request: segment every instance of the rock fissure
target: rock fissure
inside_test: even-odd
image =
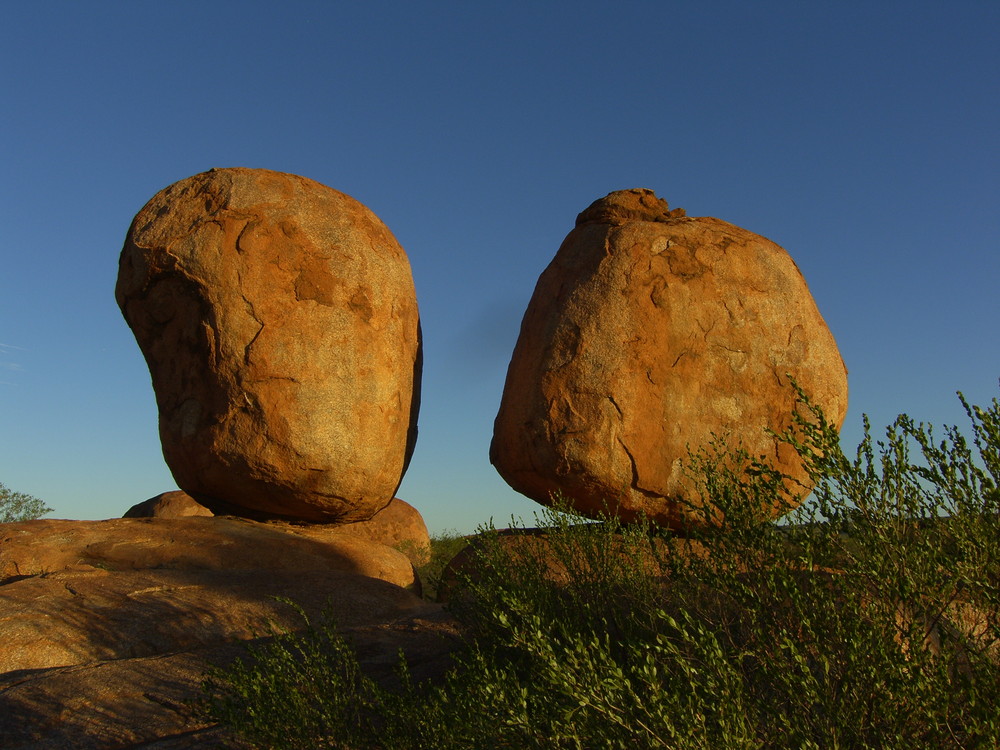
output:
[[[251,365],[251,350],[265,328],[265,324],[261,320],[257,318],[253,309],[253,304],[246,300],[251,316],[259,326],[257,330],[244,348],[243,359],[243,363],[248,366]]]
[[[624,418],[624,413],[622,409],[618,404],[614,397],[612,395],[608,395],[607,398],[612,405],[614,407],[620,418]]]
[[[631,488],[646,497],[655,500],[659,499],[657,493],[649,490],[642,487],[640,483],[639,465],[634,455],[625,442],[619,437],[617,441],[624,451],[629,461],[632,473]]]

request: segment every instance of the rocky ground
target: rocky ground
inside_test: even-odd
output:
[[[276,629],[298,629],[304,625],[299,614],[278,596],[295,602],[314,620],[327,607],[356,646],[362,663],[375,677],[389,676],[401,647],[418,667],[417,678],[442,671],[459,634],[442,607],[422,600],[411,559],[386,545],[321,527],[300,527],[219,517],[134,518],[95,522],[44,520],[0,525],[0,746],[8,750],[39,748],[71,749],[233,747],[225,732],[198,715],[194,708],[206,669],[238,657],[249,643]]]

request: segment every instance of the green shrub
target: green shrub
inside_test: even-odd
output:
[[[12,491],[0,483],[0,523],[6,523],[36,519],[53,510],[48,507],[40,500],[28,494]]]
[[[468,544],[468,538],[453,530],[434,535],[430,541],[430,558],[427,563],[418,567],[417,572],[422,584],[424,598],[435,602],[443,571],[454,556]]]
[[[832,748],[995,747],[1000,741],[996,696],[1000,694],[1000,403],[985,409],[965,405],[973,427],[972,444],[954,427],[936,439],[932,429],[902,416],[887,429],[885,441],[873,441],[866,419],[864,439],[852,458],[841,451],[837,432],[801,392],[795,427],[779,438],[798,450],[816,485],[811,498],[780,523],[760,523],[760,507],[795,504],[794,488],[762,461],[717,442],[693,455],[690,466],[711,517],[723,521],[681,538],[643,524],[623,525],[612,517],[586,524],[570,513],[545,510],[539,522],[547,531],[512,546],[510,536],[484,528],[475,543],[477,576],[469,576],[451,606],[468,633],[467,644],[445,680],[415,685],[401,660],[399,685],[386,688],[363,676],[354,655],[329,621],[298,635],[280,636],[228,670],[216,671],[207,684],[209,713],[257,747],[278,748]]]

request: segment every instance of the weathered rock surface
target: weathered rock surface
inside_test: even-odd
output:
[[[198,699],[206,670],[245,654],[242,646],[275,629],[301,629],[302,621],[290,607],[272,598],[280,594],[298,603],[315,622],[327,606],[356,648],[363,667],[375,678],[388,679],[401,647],[420,678],[438,675],[449,666],[448,655],[458,642],[457,627],[442,609],[385,582],[344,573],[310,574],[279,573],[270,578],[260,572],[168,571],[66,572],[27,579],[0,586],[0,606],[6,611],[17,605],[20,622],[4,625],[4,642],[21,648],[8,648],[0,670],[0,746],[8,750],[47,747],[97,748],[146,747],[229,747],[226,733],[197,714],[191,702]]]
[[[122,748],[168,750],[239,747],[222,727],[213,726],[196,714],[190,702],[200,698],[200,686],[206,670],[245,656],[244,643],[231,643],[187,651],[12,673],[0,676],[0,746],[7,750],[37,750],[41,748],[72,748],[76,750],[106,750]],[[440,676],[451,665],[450,654],[458,644],[459,632],[454,620],[438,606],[425,604],[394,619],[381,620],[377,617],[341,627],[354,646],[363,670],[376,680],[389,682],[401,648],[416,681]]]
[[[222,665],[243,652],[240,645],[233,645],[201,650],[4,674],[0,675],[0,746],[8,750],[38,750],[45,748],[92,750],[108,750],[122,748],[234,748],[224,730],[198,718],[188,702],[198,698],[198,688],[209,665]]]
[[[0,580],[70,570],[135,570],[150,569],[236,571],[257,570],[294,572],[337,571],[380,579],[407,589],[420,586],[408,557],[386,545],[335,532],[323,534],[323,527],[312,528],[282,523],[263,523],[239,519],[218,517],[214,518],[146,519],[115,519],[104,521],[39,520],[0,525]]]
[[[0,585],[0,673],[67,666],[188,650],[268,634],[271,624],[282,631],[302,628],[302,621],[293,608],[275,598],[286,597],[317,618],[329,599],[344,626],[395,618],[422,606],[422,601],[411,592],[379,580],[337,571],[195,570],[148,569],[131,571],[77,570],[34,576]]]
[[[33,748],[229,747],[229,737],[192,710],[206,669],[243,654],[242,645],[275,630],[298,629],[304,624],[296,611],[277,596],[296,602],[314,622],[327,610],[356,645],[363,666],[376,678],[388,678],[401,647],[422,677],[442,673],[458,637],[455,622],[437,605],[426,604],[414,592],[369,575],[412,582],[412,566],[400,552],[359,538],[324,538],[292,531],[309,527],[221,518],[155,519],[92,522],[47,520],[0,525],[0,691],[0,747],[10,750]]]
[[[420,513],[412,506],[399,498],[394,498],[387,506],[379,511],[370,520],[341,524],[317,524],[306,526],[282,526],[287,532],[322,540],[337,537],[353,537],[385,545],[403,552],[413,564],[419,566],[428,562],[430,554],[430,540],[429,533]],[[163,493],[133,506],[124,514],[123,518],[178,518],[194,516],[213,516],[213,513],[182,491],[172,491]]]
[[[195,516],[213,516],[212,511],[200,504],[185,492],[178,490],[163,493],[133,506],[124,514],[122,518],[177,518]]]
[[[388,505],[377,513],[370,520],[330,527],[330,533],[337,535],[349,535],[390,546],[401,551],[417,566],[425,564],[430,560],[430,536],[422,516],[412,505],[398,498],[394,498]],[[301,529],[299,533],[308,534],[314,533],[308,528]]]
[[[846,367],[797,267],[784,250],[767,239],[715,218],[688,218],[645,189],[611,193],[585,210],[538,282],[524,317],[509,369],[491,447],[491,461],[512,488],[545,505],[560,493],[578,511],[593,516],[607,510],[629,520],[642,514],[663,527],[684,528],[705,517],[684,504],[701,502],[681,467],[689,452],[709,442],[714,433],[770,459],[775,467],[803,482],[807,479],[792,449],[777,444],[765,431],[788,428],[795,398],[787,376],[793,376],[834,425],[841,425],[847,409]]]
[[[181,489],[217,514],[327,522],[367,520],[392,500],[415,444],[420,372],[419,319],[407,255],[387,228],[371,211],[350,197],[306,178],[258,169],[216,169],[179,181],[156,194],[134,218],[122,251],[115,297],[148,363],[156,396],[164,457]]]

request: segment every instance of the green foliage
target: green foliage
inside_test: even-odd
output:
[[[443,533],[437,534],[431,538],[430,551],[430,558],[427,563],[417,568],[417,572],[422,584],[424,598],[435,602],[443,571],[452,558],[468,544],[468,538],[452,530]]]
[[[53,510],[48,507],[40,500],[30,495],[10,490],[0,483],[0,523],[6,523],[36,519]]]
[[[841,452],[837,432],[801,392],[794,428],[777,437],[797,449],[816,485],[812,497],[781,524],[760,522],[761,508],[795,504],[795,486],[760,460],[717,442],[694,455],[689,468],[700,484],[704,517],[719,522],[680,538],[642,523],[624,525],[612,517],[590,524],[566,512],[545,511],[540,520],[546,534],[511,534],[483,528],[475,542],[476,572],[453,597],[452,609],[468,631],[467,645],[444,680],[415,685],[401,659],[396,687],[380,686],[362,674],[355,656],[329,621],[296,636],[279,636],[247,661],[216,673],[207,685],[210,713],[259,748],[831,748],[994,747],[1000,745],[1000,567],[1000,403],[983,409],[965,404],[973,429],[971,443],[954,427],[936,439],[931,428],[902,416],[875,442],[868,429],[853,458]]]

